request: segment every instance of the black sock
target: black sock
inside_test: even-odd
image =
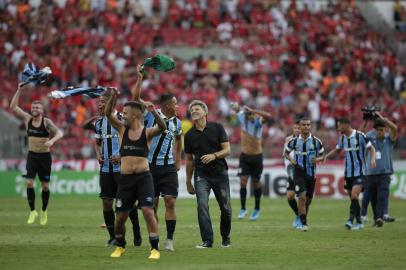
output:
[[[361,216],[360,217],[361,208],[359,202],[359,200],[357,199],[353,199],[352,201],[351,199],[351,204],[352,204],[354,209],[354,213],[356,220],[357,223],[362,223]]]
[[[301,221],[303,225],[307,225],[307,215],[305,214],[301,214],[300,217]]]
[[[134,235],[138,234],[139,236],[140,232],[140,228],[138,216],[137,208],[134,207],[129,213],[129,217],[131,221]]]
[[[176,220],[166,220],[167,235],[167,239],[173,240],[173,235],[175,230],[176,224]]]
[[[104,219],[106,226],[107,229],[111,239],[115,237],[114,232],[114,228],[115,218],[113,210],[104,210],[103,213]]]
[[[27,188],[27,200],[31,211],[35,210],[35,193],[34,188]]]
[[[247,189],[245,188],[240,188],[240,197],[241,205],[241,209],[244,209],[245,211],[246,207],[246,203]]]
[[[261,187],[259,188],[254,190],[255,202],[255,209],[258,210],[260,209],[260,202],[262,193],[262,189]]]
[[[116,245],[120,247],[125,248],[126,243],[124,235],[120,234],[121,235],[116,234],[115,237],[116,241]]]
[[[41,195],[42,197],[42,211],[45,211],[47,208],[50,195],[50,191],[48,190],[46,191],[42,191]]]
[[[291,199],[293,200],[288,200],[288,202],[291,208],[294,212],[297,217],[298,215],[298,208],[296,199]]]
[[[359,209],[359,204],[358,199],[351,199],[350,210],[350,218],[349,218],[352,223],[357,214],[357,205]]]
[[[151,249],[155,249],[158,250],[159,238],[159,236],[157,235],[155,236],[149,236],[150,243],[151,245]]]

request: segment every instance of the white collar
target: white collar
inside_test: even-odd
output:
[[[313,133],[309,133],[309,135],[307,139],[305,140],[311,139],[313,137],[312,134]],[[299,139],[303,139],[303,138],[300,133],[298,137]]]
[[[350,136],[348,137],[352,137],[356,135],[356,131],[354,128]]]

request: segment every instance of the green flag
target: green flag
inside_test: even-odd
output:
[[[151,67],[156,70],[166,72],[173,70],[176,66],[174,60],[167,56],[158,54],[154,56],[149,58],[145,59],[142,65],[143,68],[147,67]],[[144,68],[144,76],[147,74]]]

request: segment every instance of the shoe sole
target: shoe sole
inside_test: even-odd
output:
[[[345,224],[345,228],[348,228],[346,229],[351,230],[352,228],[353,227],[347,224]]]
[[[148,257],[148,259],[153,260],[158,260],[161,258],[159,257]]]
[[[124,254],[123,252],[120,256],[116,256],[110,255],[111,258],[119,258],[123,256]]]

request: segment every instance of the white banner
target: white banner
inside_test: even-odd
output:
[[[344,188],[344,175],[343,177],[344,168],[342,162],[331,162],[319,166],[317,170],[317,178],[315,190],[315,196],[333,198],[348,198]],[[263,194],[272,198],[280,197],[285,195],[287,184],[287,175],[284,167],[279,160],[270,160],[266,159],[264,162],[264,170],[261,178],[261,182],[263,187]],[[406,199],[406,161],[394,161],[395,173],[392,177],[391,186],[391,194],[397,198]],[[53,161],[53,171],[60,171],[69,170],[98,172],[99,166],[97,160],[67,160],[63,161]],[[231,159],[227,161],[229,165],[229,173],[231,198],[239,198],[239,189],[240,191],[239,178],[237,175],[238,159]],[[0,160],[0,171],[18,170],[24,173],[25,169],[25,160]],[[183,165],[179,173],[179,197],[184,198],[193,198],[187,193],[186,186],[186,175],[185,168]],[[248,187],[248,194],[252,194],[251,182]]]

